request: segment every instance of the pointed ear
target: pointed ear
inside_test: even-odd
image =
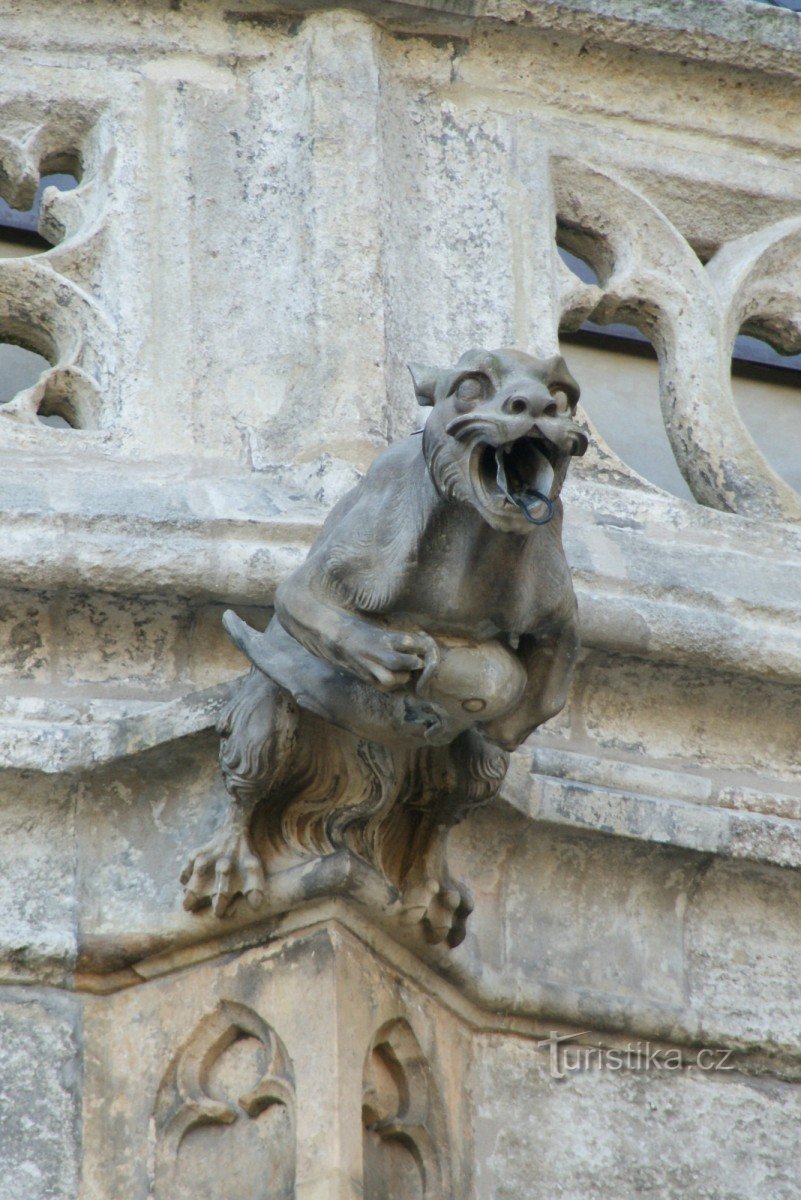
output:
[[[558,386],[563,388],[571,404],[575,406],[580,398],[580,386],[570,372],[563,358],[557,354],[547,360],[548,382],[550,386]]]
[[[437,385],[440,380],[442,373],[439,369],[415,363],[408,364],[418,402],[422,406],[432,406],[435,402]]]

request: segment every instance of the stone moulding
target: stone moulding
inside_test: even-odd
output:
[[[504,26],[534,34],[544,29],[597,41],[607,41],[644,49],[654,48],[688,58],[729,64],[740,68],[798,76],[801,32],[789,13],[747,0],[652,0],[634,4],[629,0],[541,0],[537,4],[520,0],[433,0],[338,0],[240,0],[229,12],[229,20],[247,22],[276,13],[305,13],[342,6],[371,15],[393,29],[467,37],[475,30]]]
[[[20,698],[15,706],[6,700],[0,719],[0,729],[5,734],[0,752],[0,769],[23,770],[40,770],[53,775],[78,772],[129,757],[212,728],[229,691],[228,684],[220,684],[159,703],[124,701],[117,706],[108,701],[101,713],[91,704],[49,702]],[[114,713],[115,706],[122,710],[119,716]]]
[[[801,830],[797,818],[800,802],[794,793],[715,785],[706,777],[675,770],[641,767],[613,756],[599,758],[535,743],[514,753],[501,798],[529,818],[581,829],[603,828],[609,833],[752,861],[801,868]],[[213,730],[230,690],[230,684],[221,684],[159,704],[142,704],[139,714],[75,721],[75,713],[68,716],[54,739],[53,720],[26,701],[27,714],[0,718],[3,741],[0,769],[80,774],[110,763]]]
[[[569,485],[570,513],[565,529],[565,546],[579,598],[582,644],[666,661],[714,663],[719,670],[757,677],[801,682],[801,534],[795,525],[759,521],[689,505],[665,494],[580,479]],[[63,489],[45,487],[33,503],[34,491],[0,485],[6,515],[0,554],[0,585],[33,590],[62,589],[190,598],[241,604],[269,603],[279,582],[303,559],[321,524],[319,513],[270,514],[251,477],[234,484],[253,491],[254,516],[246,520],[233,508],[224,515],[232,484],[207,483],[189,488],[175,482],[161,487],[165,509],[137,507],[135,494],[125,495],[125,512],[120,511],[121,472],[107,475],[101,468],[94,476],[92,489],[72,479],[68,507]],[[709,568],[710,546],[714,547],[715,587],[702,581]],[[46,473],[40,462],[29,464],[28,480]]]
[[[78,974],[75,983],[78,992],[101,997],[144,985],[223,957],[264,946],[269,933],[269,953],[280,953],[284,941],[319,934],[345,940],[378,956],[387,969],[398,971],[476,1031],[501,1032],[526,1037],[539,1037],[556,1024],[568,1032],[579,1029],[653,1040],[683,1047],[709,1045],[733,1051],[745,1072],[767,1070],[789,1080],[801,1080],[801,1046],[797,1038],[743,1036],[732,1029],[727,1012],[708,1009],[700,1011],[691,1004],[668,1003],[650,996],[634,996],[527,975],[521,979],[486,963],[464,960],[460,955],[435,946],[421,949],[398,938],[397,929],[377,915],[375,892],[372,896],[372,912],[367,916],[353,900],[360,891],[370,890],[376,874],[345,852],[327,863],[326,895],[279,923],[229,929],[206,941],[142,959],[135,966],[112,975]]]

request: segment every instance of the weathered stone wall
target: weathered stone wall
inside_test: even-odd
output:
[[[801,634],[801,501],[740,420],[728,375],[733,339],[742,329],[799,352],[801,17],[744,0],[461,4],[311,4],[0,0],[0,195],[27,209],[41,174],[70,169],[80,186],[45,196],[41,227],[53,250],[0,259],[0,338],[45,355],[51,369],[0,408],[0,897],[0,1196],[3,1200],[414,1197],[492,1200],[644,1196],[784,1200],[799,1196],[799,936]],[[513,343],[545,356],[587,318],[635,323],[657,347],[662,415],[684,496],[642,477],[599,435],[566,489],[565,541],[579,599],[584,649],[567,708],[516,753],[502,799],[455,830],[450,855],[476,900],[466,942],[453,951],[427,945],[400,922],[377,878],[348,855],[276,873],[260,910],[219,920],[182,911],[177,876],[188,852],[209,834],[221,802],[213,725],[229,681],[245,668],[219,626],[226,604],[263,626],[276,584],[302,559],[327,510],[385,445],[420,422],[405,362],[450,362],[469,345]],[[600,1054],[642,1042],[678,1057],[671,1069],[613,1067]],[[598,365],[637,440],[640,377]],[[553,1078],[549,1031],[598,1054]],[[599,285],[581,284],[560,262],[556,241],[593,265]],[[592,359],[581,347],[576,374],[593,396]],[[701,1048],[721,1051],[720,1071],[698,1067]]]

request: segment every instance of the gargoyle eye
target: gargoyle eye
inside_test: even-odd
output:
[[[486,389],[487,381],[485,377],[480,375],[471,375],[462,378],[458,383],[455,389],[455,395],[457,400],[464,403],[470,403],[479,401],[484,398]]]
[[[552,385],[549,389],[552,398],[559,411],[565,412],[570,408],[571,400],[564,388],[559,385]]]

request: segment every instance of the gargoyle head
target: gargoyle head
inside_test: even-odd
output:
[[[509,347],[491,351],[476,349],[464,353],[454,369],[435,369],[414,364],[410,367],[419,404],[434,406],[423,433],[423,450],[433,482],[443,496],[472,505],[489,525],[501,531],[522,533],[550,520],[572,455],[582,455],[587,447],[587,435],[573,420],[580,390],[560,356],[540,360]]]

